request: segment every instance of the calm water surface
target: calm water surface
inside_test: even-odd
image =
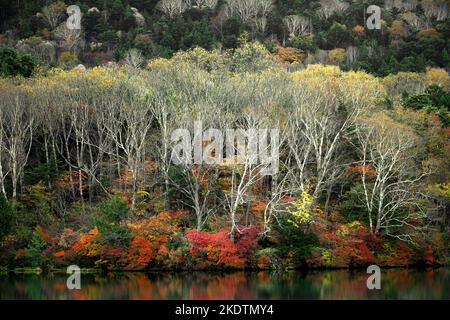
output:
[[[182,273],[117,273],[106,275],[82,275],[82,290],[67,290],[66,285],[67,276],[62,274],[40,275],[0,275],[0,299],[114,299],[257,299],[450,299],[450,269],[441,269],[424,271],[400,269],[382,270],[382,290],[368,290],[366,286],[367,275],[363,272],[354,272],[343,270],[302,273],[297,271],[287,272],[251,272],[217,273],[198,272]]]

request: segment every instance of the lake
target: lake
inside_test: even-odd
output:
[[[450,268],[442,268],[426,271],[399,269],[381,270],[381,290],[367,290],[366,281],[369,275],[362,271],[333,270],[327,271],[312,271],[304,273],[298,271],[270,272],[234,272],[230,273],[208,272],[152,273],[112,273],[107,275],[81,274],[81,290],[68,290],[66,286],[67,275],[62,274],[32,275],[28,274],[0,275],[0,299],[44,299],[48,300],[69,299],[81,300],[118,299],[137,299],[141,300],[154,299],[246,299],[250,300],[257,299],[450,299]]]

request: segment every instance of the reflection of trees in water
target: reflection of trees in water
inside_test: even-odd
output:
[[[295,271],[285,272],[185,272],[175,273],[171,272],[149,273],[113,273],[106,275],[82,275],[82,290],[66,290],[66,275],[28,275],[0,276],[0,299],[136,299],[140,300],[155,299],[343,299],[450,299],[450,287],[445,284],[450,283],[450,269],[443,269],[424,271],[401,269],[382,270],[382,290],[367,290],[366,283],[368,276],[365,272],[341,270],[329,271],[315,271],[304,274]]]

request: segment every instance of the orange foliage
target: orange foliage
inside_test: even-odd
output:
[[[64,257],[65,255],[65,251],[63,250],[61,250],[55,253],[54,254],[53,256],[56,257]]]
[[[366,226],[359,223],[352,223],[348,224],[342,225],[335,231],[323,231],[322,240],[326,246],[331,247],[329,251],[331,258],[331,265],[340,267],[357,266],[364,266],[375,262],[375,258],[371,251],[380,247],[381,243],[379,238],[371,234]]]
[[[267,202],[259,200],[254,202],[253,203],[251,210],[254,213],[258,213],[262,212],[266,209],[267,205]]]
[[[406,245],[407,244],[401,241],[397,241],[393,247],[393,248],[388,251],[385,263],[389,266],[407,266],[411,263],[411,259],[413,255],[413,250]]]
[[[153,259],[154,255],[154,251],[150,242],[150,241],[143,237],[138,236],[133,239],[130,244],[128,251],[128,268],[134,269],[139,268],[146,268],[151,260]]]
[[[364,34],[365,29],[364,26],[358,25],[352,28],[353,33],[354,31],[358,36],[359,34],[359,36]]]
[[[91,245],[92,240],[93,240],[100,234],[96,226],[95,228],[91,230],[87,233],[82,233],[76,243],[72,245],[71,249],[76,252],[79,253],[85,254],[88,256],[92,256],[95,254],[95,250],[91,250],[94,249]]]
[[[408,34],[407,26],[406,25],[403,21],[397,20],[395,21],[394,21],[392,25],[389,29],[391,36],[394,40],[397,40],[405,38]]]
[[[356,165],[352,165],[346,168],[345,175],[348,176],[352,176],[355,172],[359,176],[364,173],[365,173],[368,178],[372,178],[376,176],[377,172],[373,167],[372,165],[362,165],[354,164]]]
[[[85,181],[87,178],[86,174],[82,172],[76,171],[73,171],[73,170],[68,173],[62,176],[57,182],[57,186],[62,189],[68,189],[72,187],[78,190],[80,189],[79,181],[80,174],[81,176],[82,181]],[[88,187],[87,184],[82,183],[81,188],[83,190],[84,190]]]
[[[45,242],[49,243],[51,241],[51,237],[47,234],[45,229],[40,226],[38,226],[37,225],[36,230],[40,236]]]
[[[427,38],[438,39],[442,37],[441,33],[439,33],[436,29],[432,28],[430,29],[425,29],[418,32],[416,36],[417,39],[423,39]]]
[[[277,57],[281,62],[286,63],[290,63],[301,62],[304,58],[304,54],[302,50],[294,48],[286,48],[282,47],[277,49],[276,54]]]

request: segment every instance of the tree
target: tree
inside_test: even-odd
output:
[[[283,21],[284,22],[289,33],[289,39],[291,40],[300,35],[304,35],[307,31],[309,26],[309,20],[308,18],[296,15],[292,15],[284,18]]]
[[[0,186],[4,194],[6,194],[4,187],[4,180],[7,175],[10,176],[12,187],[12,197],[14,203],[17,198],[19,185],[22,180],[24,169],[27,164],[31,149],[36,125],[34,114],[31,107],[31,100],[27,93],[20,89],[13,88],[2,91],[2,98],[0,102],[0,159],[3,163],[0,166]],[[8,170],[5,174],[4,170],[5,166]],[[2,154],[7,154],[3,158]]]
[[[294,73],[293,77],[291,105],[288,112],[292,115],[287,121],[287,139],[288,155],[287,160],[290,177],[294,192],[303,192],[307,185],[314,185],[312,192],[315,203],[324,190],[331,191],[335,182],[343,172],[343,153],[339,151],[343,146],[345,135],[349,133],[355,122],[368,105],[372,105],[381,92],[380,85],[376,79],[363,73],[352,73],[342,78],[340,84],[336,86],[336,79],[339,78],[340,71],[338,67],[308,66],[305,71]]]
[[[408,36],[408,32],[407,28],[403,22],[399,20],[395,20],[392,25],[389,29],[389,32],[394,40],[400,40],[405,38]]]
[[[44,7],[41,14],[44,19],[48,25],[49,25],[52,30],[56,28],[59,24],[64,14],[66,7],[65,3],[61,1],[56,2]]]
[[[326,20],[328,20],[333,14],[338,13],[342,13],[346,11],[349,7],[349,4],[340,0],[321,0],[320,3],[319,15],[325,19]]]
[[[263,17],[267,17],[273,7],[273,0],[226,0],[228,10],[239,17],[239,18],[243,23],[247,23],[251,20],[255,20],[259,15]]]
[[[9,204],[7,200],[4,195],[0,192],[0,240],[9,233],[13,224],[14,215],[14,211],[13,209]]]
[[[375,117],[359,122],[356,133],[361,159],[357,163],[362,166],[361,179],[364,191],[363,197],[368,216],[370,231],[374,233],[382,232],[388,235],[407,241],[412,241],[411,232],[405,231],[404,226],[415,230],[421,229],[417,222],[426,218],[426,212],[422,206],[420,193],[418,191],[418,185],[426,173],[415,166],[413,158],[414,149],[418,142],[412,130],[406,126],[395,122],[385,115],[381,114]]]
[[[108,244],[121,245],[127,244],[129,237],[129,231],[127,226],[121,222],[126,221],[129,216],[129,210],[127,206],[120,197],[119,195],[114,195],[111,199],[105,200],[100,206],[100,211],[94,218],[97,227],[100,233],[101,240]]]
[[[415,13],[411,12],[407,12],[402,15],[402,19],[407,22],[408,25],[413,28],[417,30],[421,29],[422,28],[424,24],[422,19],[418,17]]]
[[[180,15],[189,9],[189,5],[190,5],[189,1],[185,0],[161,0],[157,5],[157,9],[161,11],[172,19],[173,18],[178,15]]]
[[[193,8],[204,9],[215,9],[218,3],[218,0],[191,0],[191,3]]]
[[[55,35],[61,39],[61,46],[68,51],[74,54],[76,54],[83,49],[85,44],[84,40],[84,36],[82,30],[73,29],[69,29],[66,24],[62,24],[57,27],[55,31]]]

